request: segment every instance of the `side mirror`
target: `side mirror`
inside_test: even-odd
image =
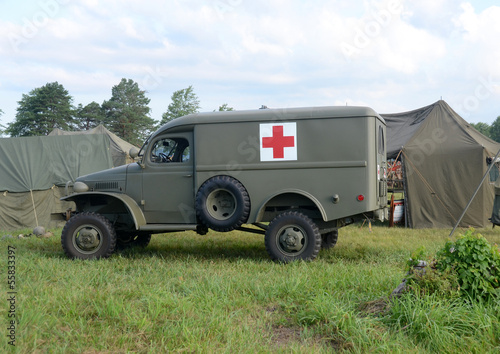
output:
[[[133,147],[129,150],[129,154],[132,159],[134,159],[138,156],[139,152],[139,149],[137,147]]]

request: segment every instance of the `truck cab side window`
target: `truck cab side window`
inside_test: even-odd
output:
[[[384,132],[382,126],[379,127],[378,138],[378,153],[381,154],[385,154],[384,143]]]
[[[151,150],[151,154],[150,158],[151,162],[158,163],[169,163],[173,162],[180,163],[189,161],[190,155],[189,142],[184,138],[163,138],[155,141]]]

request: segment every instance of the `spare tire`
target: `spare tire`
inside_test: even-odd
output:
[[[222,175],[213,177],[204,182],[199,189],[196,196],[196,210],[199,221],[207,227],[220,232],[227,232],[235,229],[239,227],[248,220],[250,209],[250,199],[247,191],[243,185],[237,180],[229,176]]]

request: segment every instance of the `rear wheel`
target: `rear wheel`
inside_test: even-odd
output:
[[[338,230],[334,230],[334,231],[329,232],[321,235],[322,241],[322,248],[324,249],[328,249],[332,248],[336,245],[338,238]]]
[[[321,236],[318,228],[312,219],[299,212],[289,211],[279,215],[270,223],[265,235],[265,243],[267,252],[273,260],[283,262],[288,262],[296,260],[313,260],[318,254],[321,247]]]
[[[99,214],[84,212],[74,216],[67,222],[62,231],[61,238],[61,243],[64,251],[68,257],[80,259],[96,259],[109,257],[115,250],[117,238],[115,231],[109,220]]]

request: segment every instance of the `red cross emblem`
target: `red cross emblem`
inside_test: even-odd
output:
[[[296,123],[283,123],[279,124],[260,124],[261,146],[261,161],[286,160],[297,160],[296,131]]]
[[[283,136],[283,126],[273,126],[273,137],[263,137],[262,142],[262,148],[273,148],[273,158],[284,158],[284,147],[294,147],[295,143],[295,139],[294,136]]]

